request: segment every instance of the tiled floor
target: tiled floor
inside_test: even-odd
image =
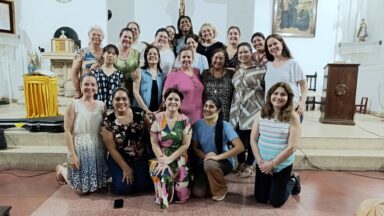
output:
[[[168,210],[162,210],[153,201],[153,194],[147,194],[127,197],[114,196],[106,192],[95,193],[87,196],[80,196],[76,194],[66,185],[61,187],[56,184],[54,173],[27,178],[13,176],[8,173],[25,176],[38,174],[43,172],[21,171],[8,170],[0,172],[0,205],[12,205],[11,215],[58,215],[158,215],[166,212],[172,215],[268,215],[275,216],[282,215],[286,216],[295,215],[312,215],[317,216],[324,215],[353,215],[359,203],[368,198],[384,198],[384,173],[378,172],[341,172],[319,171],[300,171],[302,182],[302,193],[297,196],[292,196],[282,208],[276,209],[269,206],[255,203],[252,197],[254,178],[241,179],[231,174],[227,177],[229,188],[229,193],[225,200],[219,203],[208,199],[198,199],[192,198],[187,204],[172,204]],[[123,209],[113,209],[113,200],[117,198],[124,198],[125,203]],[[359,175],[372,177],[364,177]]]
[[[302,192],[299,196],[291,197],[281,209],[274,209],[268,206],[255,203],[252,197],[254,179],[239,179],[232,175],[228,176],[230,192],[225,201],[219,203],[206,199],[192,199],[185,205],[173,205],[167,210],[160,210],[158,206],[153,203],[153,194],[149,194],[131,197],[124,197],[125,205],[123,209],[117,210],[113,209],[113,200],[117,198],[107,192],[92,194],[88,196],[79,196],[73,193],[68,186],[58,186],[55,180],[55,174],[51,173],[33,177],[16,177],[8,173],[25,176],[39,174],[43,172],[14,170],[0,171],[0,206],[12,205],[11,215],[30,215],[35,211],[34,215],[157,215],[166,212],[173,215],[269,215],[273,216],[282,215],[286,216],[293,215],[325,215],[353,215],[359,203],[368,198],[384,198],[384,172],[341,172],[319,171],[299,171],[302,181]],[[303,124],[302,137],[369,138],[384,138],[384,120],[368,115],[355,114],[356,126],[327,125],[318,122],[320,111],[306,112]],[[25,112],[24,106],[13,104],[8,106],[4,105],[0,106],[0,118],[23,117]],[[64,107],[59,107],[60,113],[64,113]],[[366,175],[374,178],[363,177],[358,175]]]

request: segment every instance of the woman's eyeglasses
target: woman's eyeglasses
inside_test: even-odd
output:
[[[126,101],[129,99],[126,97],[115,97],[114,99],[115,101],[119,101],[124,100],[122,101]]]

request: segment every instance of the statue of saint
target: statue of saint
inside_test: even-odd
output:
[[[367,24],[365,23],[365,19],[362,19],[360,25],[357,35],[358,39],[359,37],[359,42],[365,42],[365,38],[368,37],[367,28]]]
[[[179,17],[182,16],[186,15],[185,14],[185,0],[179,0]]]

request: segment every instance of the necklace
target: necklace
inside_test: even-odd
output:
[[[115,111],[116,120],[118,124],[125,125],[127,125],[132,122],[133,118],[132,113],[132,111],[129,107],[128,111],[123,114],[119,115],[119,113]]]

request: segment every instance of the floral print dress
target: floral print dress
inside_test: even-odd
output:
[[[176,201],[174,202],[185,203],[190,196],[190,192],[188,187],[189,183],[189,169],[187,166],[187,151],[185,153],[168,165],[170,166],[163,173],[155,174],[155,169],[158,164],[157,158],[150,161],[150,175],[154,183],[155,189],[155,202],[161,205],[161,208],[167,208],[171,202]],[[187,116],[180,114],[172,130],[167,124],[164,111],[156,115],[156,131],[151,130],[151,133],[155,133],[158,139],[159,145],[164,155],[169,156],[173,154],[182,144],[184,134],[189,133],[190,127],[190,123]]]

